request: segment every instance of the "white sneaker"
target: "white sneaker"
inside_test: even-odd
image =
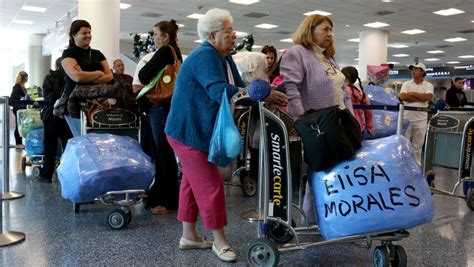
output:
[[[219,250],[215,245],[212,245],[212,251],[220,260],[229,262],[236,261],[236,255],[233,249],[229,247],[224,247]]]

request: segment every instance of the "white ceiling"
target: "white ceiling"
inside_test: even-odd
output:
[[[409,48],[388,48],[388,61],[396,61],[403,65],[411,64],[416,56],[428,66],[442,66],[447,61],[459,61],[463,64],[474,64],[474,58],[468,59],[457,58],[462,55],[474,55],[474,0],[393,0],[387,3],[376,0],[322,0],[318,1],[298,0],[262,0],[258,3],[249,6],[234,4],[224,0],[189,0],[122,0],[122,3],[127,3],[132,5],[129,9],[121,10],[121,39],[131,39],[130,33],[148,32],[157,21],[174,19],[186,26],[179,30],[180,45],[186,53],[198,44],[193,41],[198,39],[196,31],[196,20],[185,17],[192,13],[205,13],[209,8],[217,7],[230,10],[233,16],[235,30],[252,33],[256,45],[272,44],[278,49],[288,48],[292,44],[280,42],[281,39],[289,38],[298,25],[304,18],[303,13],[317,9],[333,13],[330,17],[334,22],[334,30],[337,50],[336,59],[342,65],[357,65],[358,44],[346,40],[359,37],[359,32],[370,29],[361,25],[371,22],[378,21],[390,24],[389,27],[380,28],[389,32],[389,44],[398,43],[409,45]],[[65,16],[70,10],[72,16],[77,15],[77,1],[65,0],[0,0],[0,26],[15,31],[26,31],[30,33],[44,33],[49,29],[54,29],[56,22]],[[431,13],[439,9],[457,8],[466,11],[462,14],[444,17]],[[46,13],[36,13],[20,10],[23,5],[46,7]],[[416,35],[402,35],[401,31],[417,28],[427,32]],[[267,30],[253,27],[261,23],[277,24],[278,28]],[[21,25],[12,23],[12,19],[33,20],[34,25]],[[456,43],[450,43],[442,40],[453,37],[462,37],[468,40]],[[253,11],[267,16],[258,18],[243,16]],[[431,50],[443,50],[445,53],[432,55],[425,52]],[[401,53],[408,54],[410,57],[396,58],[391,55]],[[440,61],[428,62],[423,59],[437,57]],[[145,16],[146,12],[160,14],[154,17]],[[387,15],[379,15],[384,13],[393,12]]]

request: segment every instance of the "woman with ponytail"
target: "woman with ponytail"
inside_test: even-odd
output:
[[[66,74],[66,82],[64,90],[64,94],[69,96],[76,86],[77,85],[88,85],[106,83],[113,79],[113,74],[105,57],[99,50],[91,49],[90,45],[91,41],[91,26],[86,20],[76,20],[72,22],[69,33],[69,47],[63,52],[61,63]],[[80,136],[80,119],[72,117],[71,114],[66,114],[65,118],[72,132],[73,136]]]
[[[150,125],[156,152],[155,159],[156,173],[154,182],[148,193],[147,206],[153,214],[159,215],[176,211],[178,207],[178,194],[179,190],[178,179],[178,168],[176,158],[172,149],[168,142],[164,133],[164,129],[170,108],[170,104],[153,104],[149,110],[147,116],[148,121]],[[174,19],[169,21],[161,21],[154,25],[153,35],[155,46],[157,50],[153,56],[143,67],[139,72],[139,77],[141,84],[145,85],[151,82],[164,67],[175,62],[172,49],[174,49],[178,60],[182,62],[182,58],[180,50],[177,44],[177,37],[178,25]]]
[[[346,83],[349,90],[348,91],[351,96],[353,106],[354,105],[371,105],[364,91],[360,78],[359,78],[357,69],[351,66],[347,66],[349,67],[345,67],[340,71],[346,76]],[[360,127],[362,131],[362,135],[366,131],[372,136],[374,136],[373,119],[373,115],[372,110],[354,109],[353,115],[359,123]],[[357,80],[359,83],[359,88],[354,84]]]

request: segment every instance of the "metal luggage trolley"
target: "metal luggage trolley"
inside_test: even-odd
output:
[[[423,167],[423,171],[431,188],[432,193],[440,194],[465,199],[467,206],[474,211],[474,190],[471,183],[474,182],[473,154],[474,148],[473,140],[474,136],[474,109],[458,109],[455,111],[440,111],[430,119],[427,129]],[[434,179],[435,175],[433,168],[435,166],[453,169],[457,169],[457,181],[454,187],[451,191],[442,190],[435,187]],[[458,192],[458,188],[463,187],[464,195]]]
[[[253,196],[257,193],[258,183],[258,149],[259,145],[258,140],[259,136],[258,113],[257,103],[246,94],[245,95],[239,92],[231,98],[231,103],[234,107],[234,118],[238,129],[243,139],[243,149],[241,153],[237,158],[232,176],[239,175],[241,184],[241,188],[244,195],[249,197]],[[300,137],[292,137],[290,141],[290,146],[293,169],[292,168],[293,175],[300,177],[302,169],[301,167],[302,163],[301,150],[302,145]],[[270,110],[283,121],[287,130],[290,131],[293,129],[293,120],[289,114],[277,108]],[[301,187],[297,193],[302,190],[303,186],[295,185],[295,187]]]
[[[309,235],[319,235],[319,227],[315,225],[309,225],[304,213],[293,201],[293,179],[298,180],[303,177],[293,177],[290,154],[291,148],[286,127],[282,120],[263,106],[263,102],[259,102],[257,107],[260,120],[259,182],[257,213],[259,215],[258,222],[257,237],[248,243],[245,258],[250,266],[277,266],[279,261],[280,252],[285,252],[304,249],[311,247],[339,243],[357,243],[360,247],[370,248],[375,241],[382,244],[374,249],[373,255],[376,266],[407,266],[407,256],[404,247],[391,243],[410,236],[408,232],[404,230],[378,232],[347,236],[339,238],[314,242],[300,242],[300,236]],[[297,227],[293,219],[294,211],[298,212],[302,215],[305,226]],[[401,115],[399,116],[397,133],[401,133],[403,117],[403,105],[399,105],[399,110]],[[275,173],[275,168],[279,169],[278,176],[270,175]],[[295,243],[288,243],[294,238]]]
[[[24,173],[27,167],[31,167],[31,174],[34,179],[40,177],[44,162],[44,155],[23,155],[21,159],[21,169]],[[29,108],[27,109],[19,110],[18,120],[17,121],[19,128],[23,127],[22,125],[25,120],[32,124],[36,124],[40,123],[42,128],[42,122],[40,116],[40,110],[37,108]],[[34,101],[28,101],[22,100],[21,102],[29,104]],[[29,131],[25,134],[22,134],[22,137],[25,138],[25,142]],[[37,127],[33,129],[38,129]]]
[[[81,135],[89,133],[107,133],[124,136],[132,137],[140,142],[140,124],[139,115],[135,112],[121,108],[101,106],[93,112],[88,119],[85,113],[89,111],[90,105],[82,104],[82,109],[80,114],[81,126]],[[109,226],[115,230],[119,230],[128,225],[132,219],[132,215],[130,207],[141,203],[147,198],[145,189],[134,189],[130,190],[111,191],[97,197],[94,201],[86,203],[73,203],[74,212],[79,213],[80,209],[80,205],[87,204],[91,204],[98,202],[110,206],[119,206],[116,210],[111,211],[108,215],[107,220]]]

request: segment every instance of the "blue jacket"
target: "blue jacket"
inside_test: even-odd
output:
[[[238,90],[237,86],[242,88],[246,86],[241,78],[236,66],[231,56],[224,58],[219,53],[210,43],[204,42],[192,51],[183,63],[178,74],[172,98],[170,110],[165,128],[165,133],[174,139],[184,144],[204,152],[208,153],[210,141],[223,92],[226,90],[229,98],[233,96]],[[230,84],[227,77],[227,71],[226,60],[230,65],[236,86]]]

